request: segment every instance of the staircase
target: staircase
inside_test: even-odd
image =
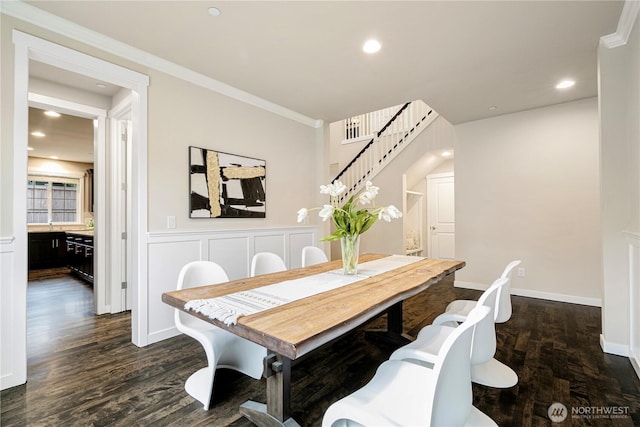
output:
[[[422,101],[413,101],[403,104],[400,108],[332,181],[339,180],[346,185],[347,189],[340,197],[340,203],[344,202],[363,187],[367,181],[371,180],[432,122],[437,118],[438,114]],[[359,127],[372,121],[366,115],[345,119],[345,133],[347,138],[355,138],[364,133]]]

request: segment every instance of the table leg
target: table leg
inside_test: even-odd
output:
[[[403,302],[401,301],[391,306],[387,311],[387,330],[369,330],[365,331],[365,338],[381,343],[390,345],[397,348],[407,344],[413,340],[410,337],[403,333]]]
[[[291,384],[291,360],[279,354],[272,353],[265,357],[265,369],[263,374],[266,378],[267,386],[267,405],[249,400],[240,406],[240,412],[253,423],[259,426],[272,427],[280,426],[295,427],[299,427],[299,424],[291,418],[290,412]]]
[[[391,306],[387,313],[387,331],[393,334],[403,334],[403,302],[401,301]]]

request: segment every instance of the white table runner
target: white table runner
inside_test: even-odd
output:
[[[252,314],[340,287],[419,261],[425,258],[412,256],[394,255],[387,257],[359,264],[357,275],[344,275],[341,269],[281,282],[247,291],[243,291],[214,298],[191,300],[185,304],[185,310],[192,310],[205,315],[212,319],[216,319],[228,325],[236,324],[239,317]]]

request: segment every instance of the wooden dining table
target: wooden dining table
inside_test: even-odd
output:
[[[342,268],[340,260],[218,284],[168,292],[162,295],[163,302],[263,346],[268,349],[264,362],[264,375],[267,385],[266,404],[253,401],[244,402],[239,411],[255,424],[261,426],[298,426],[297,422],[291,417],[291,362],[348,332],[383,313],[387,313],[387,328],[383,334],[391,340],[402,339],[402,304],[404,300],[419,293],[465,265],[464,261],[425,258],[418,261],[338,288],[253,314],[240,317],[236,324],[226,325],[222,322],[191,310],[185,310],[184,306],[189,300],[213,298]],[[359,259],[360,264],[389,256],[384,254],[364,254]]]

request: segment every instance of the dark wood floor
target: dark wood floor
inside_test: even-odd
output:
[[[205,364],[204,352],[196,341],[182,335],[141,349],[130,343],[130,314],[92,316],[92,288],[64,273],[58,277],[30,281],[28,292],[28,384],[1,391],[1,426],[101,426],[124,425],[201,426],[251,426],[238,412],[239,405],[249,399],[265,401],[264,383],[230,371],[219,371],[215,406],[208,412],[184,392],[183,385],[187,377]],[[640,383],[627,358],[603,354],[599,346],[600,310],[596,308],[513,296],[514,314],[510,321],[498,326],[498,359],[510,365],[519,375],[519,383],[511,389],[499,390],[474,385],[474,404],[502,426],[548,426],[552,424],[547,415],[549,404],[562,402],[567,408],[618,407],[628,408],[628,417],[614,419],[569,417],[562,425],[627,426],[640,425]],[[362,386],[393,350],[364,340],[364,327],[301,360],[293,369],[293,416],[303,426],[319,426],[324,412],[332,402]],[[426,292],[408,301],[405,306],[405,330],[413,336],[445,308],[448,302],[457,298],[476,299],[480,292],[453,288],[450,279],[435,285]],[[381,326],[384,319],[378,319],[367,327]]]

